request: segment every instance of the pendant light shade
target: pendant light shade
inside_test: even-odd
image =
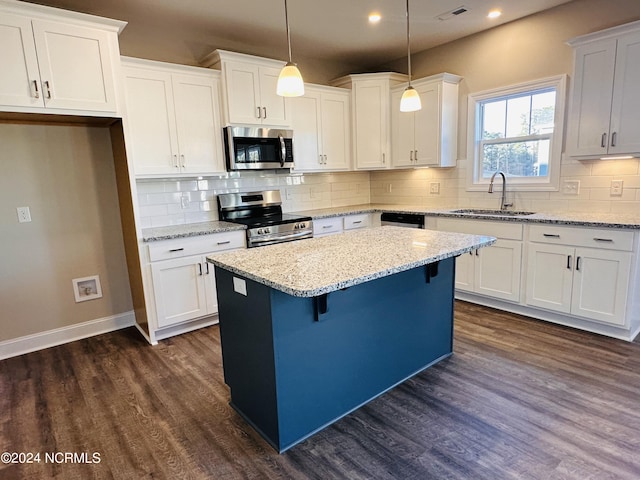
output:
[[[408,68],[408,85],[401,98],[400,105],[400,112],[411,112],[421,110],[421,101],[418,93],[411,85],[411,63],[410,40],[409,4],[409,0],[406,0],[406,13],[407,35]]]
[[[285,8],[285,15],[289,60],[280,73],[277,84],[277,95],[287,97],[295,97],[304,95],[304,82],[300,72],[296,64],[292,62],[290,34],[288,15],[287,0],[284,0]]]
[[[411,112],[421,110],[422,107],[420,97],[418,93],[412,86],[408,86],[403,93],[400,103],[400,112]]]

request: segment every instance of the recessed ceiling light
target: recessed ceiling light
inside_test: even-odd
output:
[[[380,13],[376,12],[373,12],[369,15],[368,19],[370,23],[375,24],[379,22],[380,22],[381,18],[382,18]]]
[[[503,13],[499,10],[493,10],[488,13],[487,17],[491,19],[498,18]]]

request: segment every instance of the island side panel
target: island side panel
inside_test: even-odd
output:
[[[231,389],[231,404],[274,448],[278,448],[279,440],[275,373],[270,300],[270,288],[247,279],[243,279],[246,283],[246,296],[234,290],[233,278],[238,276],[215,266],[216,284],[219,307],[220,331],[225,382]]]
[[[328,311],[315,322],[315,299],[295,298],[274,289],[271,302],[275,353],[279,428],[279,450],[283,451],[439,360],[452,353],[454,272],[454,258],[439,262],[438,274],[427,283],[426,267],[419,267],[328,294],[327,301]]]

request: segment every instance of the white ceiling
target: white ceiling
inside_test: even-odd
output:
[[[129,22],[120,39],[123,54],[141,56],[168,61],[193,59],[184,63],[195,63],[212,50],[219,48],[286,60],[287,55],[283,0],[31,0],[36,3],[123,20]],[[404,56],[406,51],[405,0],[288,0],[289,17],[291,29],[293,57],[331,61],[366,68],[374,67]],[[565,3],[569,0],[410,0],[412,52],[417,52]],[[445,21],[436,17],[464,5],[468,12]],[[383,15],[378,25],[370,25],[366,16],[375,9]],[[485,16],[493,8],[501,9],[504,14],[493,21]],[[151,55],[152,44],[164,50]]]

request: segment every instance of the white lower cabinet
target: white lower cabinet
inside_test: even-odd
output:
[[[521,293],[522,235],[523,229],[522,225],[497,222],[441,218],[437,222],[437,229],[441,231],[448,231],[473,234],[494,236],[498,238],[494,245],[462,255],[456,259],[456,281],[455,286],[458,290],[480,294],[513,302],[519,302]]]
[[[163,334],[157,335],[155,331],[184,324],[188,332],[190,321],[214,315],[218,312],[214,267],[206,261],[206,257],[216,253],[245,247],[245,231],[234,231],[207,235],[196,238],[188,238],[154,242],[148,245],[152,286],[149,296],[152,300],[155,308],[155,321],[149,321],[155,337],[165,338]]]
[[[620,326],[625,325],[628,290],[633,254],[629,252],[602,248],[587,248],[560,244],[565,233],[556,227],[552,233],[546,233],[548,241],[556,243],[530,243],[527,262],[527,277],[526,304]],[[582,238],[573,239],[571,243],[606,242],[607,247],[614,245],[614,240],[606,237],[607,233],[592,235],[585,229]],[[533,235],[538,230],[532,230]],[[531,227],[538,229],[545,227]]]

